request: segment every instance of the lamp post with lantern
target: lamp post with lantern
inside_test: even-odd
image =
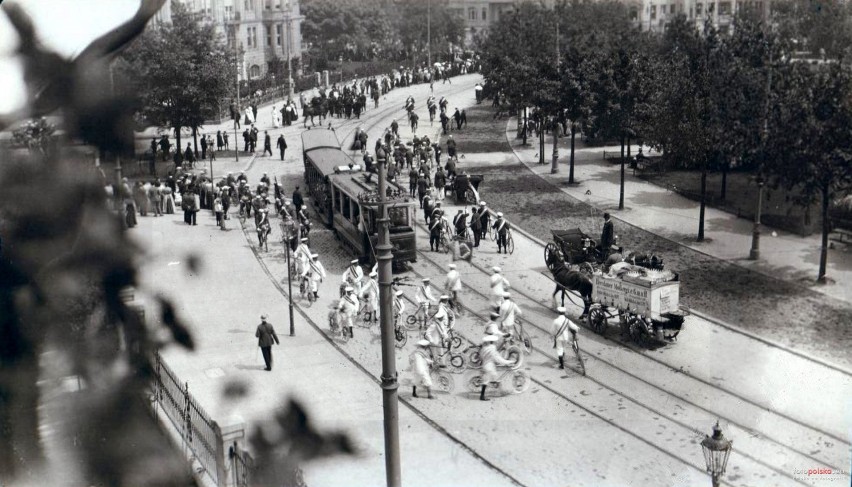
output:
[[[717,420],[713,428],[713,432],[712,436],[705,436],[701,443],[707,469],[707,472],[711,475],[713,487],[719,487],[721,475],[724,475],[729,456],[732,449],[732,441],[725,438]]]
[[[762,177],[759,176],[755,179],[758,186],[758,198],[753,227],[753,234],[752,243],[749,256],[750,261],[759,259],[760,253],[759,246],[760,236],[762,197],[764,185],[765,183]]]
[[[290,336],[295,336],[294,322],[294,318],[292,290],[292,277],[291,254],[291,244],[294,238],[298,238],[300,234],[300,229],[297,222],[290,218],[282,221],[281,226],[283,243],[286,249],[288,273],[288,294],[289,316],[289,330]]]

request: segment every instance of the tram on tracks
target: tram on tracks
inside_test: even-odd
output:
[[[340,149],[340,143],[335,132],[327,129],[313,129],[302,132],[303,158],[305,169],[305,182],[316,210],[323,222],[332,229],[336,237],[365,263],[373,263],[376,259],[376,246],[378,242],[378,175],[364,170],[345,152]],[[387,181],[387,189],[389,194],[387,210],[390,222],[390,237],[393,248],[393,263],[397,265],[416,261],[415,217],[418,206],[417,200],[409,196],[407,189],[394,182]]]

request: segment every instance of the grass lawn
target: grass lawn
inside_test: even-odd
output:
[[[631,248],[653,251],[664,258],[667,268],[680,273],[682,303],[794,348],[819,355],[846,366],[852,365],[852,357],[848,352],[852,344],[852,308],[847,303],[785,281],[778,280],[696,251],[614,218],[621,242],[629,242]],[[566,194],[531,172],[513,157],[498,156],[494,153],[511,153],[511,148],[505,138],[505,120],[492,120],[490,107],[478,106],[467,111],[469,127],[454,133],[459,152],[467,155],[460,166],[470,173],[486,175],[479,192],[491,208],[504,212],[509,220],[544,241],[551,241],[550,229],[579,227],[591,234],[600,233],[601,217],[596,209]],[[475,157],[476,152],[488,152],[488,157]]]

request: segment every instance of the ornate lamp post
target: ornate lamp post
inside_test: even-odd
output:
[[[749,256],[750,261],[759,259],[760,253],[759,247],[761,218],[762,200],[762,195],[765,182],[761,176],[759,176],[755,179],[758,186],[758,197],[753,228],[753,235],[751,248]]]
[[[719,487],[721,477],[725,472],[727,463],[732,447],[732,442],[724,437],[718,422],[718,420],[713,428],[713,436],[705,436],[705,438],[701,443],[707,468],[707,472],[711,474],[713,487]]]

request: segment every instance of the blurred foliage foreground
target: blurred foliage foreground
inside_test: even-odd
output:
[[[111,486],[196,485],[182,454],[161,429],[146,403],[153,379],[151,352],[171,341],[192,350],[194,341],[166,298],[154,294],[150,299],[157,304],[160,326],[148,325],[121,298],[121,289],[137,285],[137,266],[144,257],[122,228],[121,220],[112,210],[102,174],[69,156],[69,141],[83,141],[113,155],[132,145],[132,100],[111,98],[106,71],[112,58],[141,33],[165,0],[143,0],[135,17],[96,40],[72,62],[40,47],[33,24],[20,8],[5,3],[2,8],[21,38],[18,54],[24,64],[30,102],[22,112],[0,116],[0,131],[21,120],[53,114],[59,116],[65,137],[54,151],[32,151],[27,155],[0,154],[0,392],[0,485],[106,485]],[[345,435],[314,432],[302,408],[293,402],[265,428],[257,427],[248,440],[257,468],[252,474],[251,485],[289,485],[295,463],[352,450]],[[77,377],[81,393],[47,394],[43,384],[64,377]],[[64,449],[69,462],[47,462],[46,450]],[[45,439],[45,429],[57,432],[54,445]],[[137,289],[136,294],[153,293]]]

